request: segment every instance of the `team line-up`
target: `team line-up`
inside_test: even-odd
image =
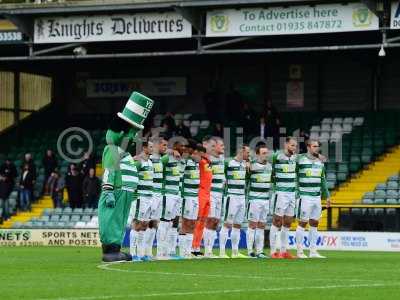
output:
[[[307,145],[307,153],[297,154],[297,141],[291,137],[287,137],[283,149],[275,152],[270,151],[265,144],[259,144],[254,150],[254,158],[250,154],[250,148],[246,145],[241,146],[233,158],[225,160],[223,139],[216,137],[206,137],[201,144],[191,141],[186,145],[177,142],[172,149],[168,149],[166,140],[162,137],[156,137],[144,142],[142,152],[133,158],[129,155],[121,160],[120,168],[123,186],[134,187],[135,201],[132,202],[128,221],[131,226],[130,237],[130,252],[133,261],[143,261],[177,259],[186,259],[203,256],[209,258],[230,258],[225,251],[227,241],[230,237],[232,249],[231,258],[269,258],[264,252],[264,233],[268,215],[272,213],[273,219],[269,234],[271,258],[325,258],[317,252],[316,245],[318,234],[317,229],[322,210],[321,199],[326,199],[329,207],[330,201],[327,187],[323,157],[319,154],[320,144],[315,140],[308,140]],[[296,232],[297,256],[292,256],[288,250],[288,233],[291,225],[296,217],[298,221]],[[240,229],[246,218],[248,222],[246,237],[248,256],[239,252]],[[303,241],[307,224],[309,224],[310,253],[307,257],[303,250]],[[219,255],[213,255],[213,247],[217,237],[217,227],[222,223],[219,235]],[[103,177],[103,189],[107,189],[109,179],[106,173]],[[153,243],[156,238],[157,244],[156,255],[153,257]],[[201,239],[204,244],[204,255],[200,250]],[[108,205],[106,198],[104,202],[98,205]],[[276,246],[280,237],[280,249]]]

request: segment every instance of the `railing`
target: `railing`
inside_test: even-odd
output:
[[[396,231],[400,231],[400,204],[375,204],[333,204],[328,208],[324,207],[323,209],[327,209],[327,226],[328,230],[354,230]],[[334,210],[338,210],[336,216],[339,216],[337,226],[333,226],[333,221]],[[360,212],[354,213],[354,209],[362,209],[361,214]],[[375,209],[380,209],[378,214]]]

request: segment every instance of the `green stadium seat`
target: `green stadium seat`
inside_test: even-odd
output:
[[[80,215],[72,215],[70,221],[72,222],[76,222],[80,221],[81,217]]]
[[[51,215],[53,213],[54,209],[52,208],[46,208],[43,212],[44,215]]]
[[[66,222],[65,224],[65,228],[70,229],[74,228],[75,223],[70,221],[71,222]]]
[[[361,157],[361,163],[365,165],[370,164],[372,160],[372,155],[366,154],[362,154]]]
[[[81,208],[76,208],[73,210],[73,214],[76,215],[82,215],[83,213],[83,209]]]
[[[66,223],[64,222],[58,221],[60,222],[56,222],[55,225],[56,228],[61,229],[65,228]]]
[[[50,220],[52,222],[58,222],[60,218],[59,215],[51,215]]]
[[[381,183],[377,184],[377,185],[375,189],[378,190],[386,190],[386,183]]]
[[[89,222],[91,220],[91,216],[89,215],[83,215],[81,219],[82,222]]]
[[[336,186],[336,181],[332,181],[328,180],[327,183],[327,187],[329,190],[333,190]]]
[[[48,215],[42,215],[39,220],[43,222],[48,222],[50,220],[50,216]]]
[[[389,177],[389,181],[399,181],[399,175],[395,174],[397,175],[393,175]]]
[[[59,207],[58,207],[54,209],[53,214],[61,215],[63,213],[63,209]]]
[[[327,173],[327,177],[325,178],[329,181],[333,181],[336,182],[337,178],[336,173],[332,173],[331,172]]]
[[[352,156],[350,162],[350,171],[353,173],[357,172],[361,167],[361,161],[359,156]]]
[[[373,199],[363,198],[362,203],[365,204],[374,204],[374,200]]]
[[[349,172],[348,165],[346,162],[341,162],[343,163],[339,163],[338,166],[338,172],[341,173],[347,173]]]
[[[72,213],[72,208],[68,207],[65,207],[63,210],[63,214],[66,215],[64,214],[71,215]]]
[[[386,198],[393,198],[397,199],[399,196],[397,190],[387,190],[386,193]]]
[[[69,222],[70,218],[70,216],[68,215],[62,215],[59,221],[62,222]]]
[[[389,198],[387,199],[386,200],[386,204],[397,205],[399,203],[398,200],[399,199]]]
[[[347,180],[348,173],[340,172],[338,172],[337,175],[337,181],[341,183]]]
[[[374,192],[366,192],[363,197],[363,199],[374,199]]]
[[[375,198],[374,200],[374,204],[385,204],[385,199],[383,198]]]
[[[27,223],[26,221],[23,225],[23,228],[27,228],[28,229],[33,228],[33,223],[29,221]]]
[[[89,215],[93,214],[93,208],[85,208],[83,211],[83,212],[85,215]]]
[[[56,223],[58,222],[54,222],[50,221],[51,222],[46,222],[45,227],[46,225],[46,227],[51,229],[52,228],[56,228]]]
[[[20,222],[14,222],[12,226],[13,229],[19,229],[23,228],[23,224]]]
[[[34,222],[33,223],[33,228],[38,229],[43,228],[43,226],[44,222],[38,221]]]
[[[387,184],[387,189],[394,190],[399,189],[399,185],[398,181],[388,181]]]
[[[386,198],[386,191],[384,190],[376,190],[374,193],[374,197],[375,199],[378,198]]]

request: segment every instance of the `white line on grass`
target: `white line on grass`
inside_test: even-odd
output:
[[[269,278],[270,277],[260,276],[254,276],[248,275],[244,276],[238,275],[214,274],[189,273],[173,272],[148,271],[138,270],[130,270],[110,268],[111,265],[116,265],[116,263],[110,263],[105,264],[101,264],[96,267],[103,270],[130,273],[148,274],[157,275],[164,275],[168,276],[172,275],[183,276],[208,277],[221,278],[244,279],[259,279],[268,280]],[[285,277],[285,279],[291,280],[298,279],[298,278]],[[276,277],[274,277],[275,281]]]
[[[195,291],[181,292],[161,293],[139,294],[112,295],[102,296],[69,297],[50,298],[46,298],[38,299],[36,300],[103,300],[125,298],[131,299],[140,298],[165,297],[176,296],[212,295],[223,294],[234,294],[258,292],[261,293],[288,291],[292,291],[313,289],[317,290],[332,289],[361,288],[373,288],[378,287],[399,286],[399,284],[383,284],[377,283],[373,284],[361,284],[339,285],[312,286],[290,287],[263,288],[255,289],[243,289],[221,290],[213,290]]]
[[[127,262],[115,262],[113,263],[104,263],[97,266],[97,268],[104,270],[111,271],[129,273],[159,275],[172,276],[170,275],[183,276],[189,276],[214,278],[239,279],[249,279],[276,280],[280,279],[285,280],[302,280],[298,277],[284,277],[280,278],[276,276],[267,276],[239,275],[213,274],[192,273],[170,272],[153,271],[135,270],[123,269],[111,268],[111,266],[116,265],[124,264]],[[376,280],[360,279],[353,279],[355,278],[348,279],[344,278],[340,278],[340,281],[347,282],[357,282],[361,283],[370,282],[376,282]],[[320,281],[335,280],[331,278],[316,278],[318,279],[310,278],[306,278],[307,281]]]

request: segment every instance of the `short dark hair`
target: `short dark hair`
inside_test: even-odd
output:
[[[196,151],[200,152],[204,152],[205,153],[206,152],[206,148],[201,145],[197,145],[195,148]]]
[[[192,139],[188,139],[188,144],[185,146],[188,148],[195,150],[198,144],[198,142],[196,140]]]
[[[255,151],[256,152],[254,153],[259,154],[261,149],[264,148],[268,149],[267,148],[267,145],[264,143],[260,143],[256,146]]]
[[[202,140],[202,142],[207,142],[211,140],[212,138],[213,137],[209,135],[205,135]]]
[[[320,142],[316,139],[308,139],[306,143],[307,146],[312,146],[310,145],[315,142],[319,145],[317,146],[320,146]]]
[[[148,140],[150,141],[154,144],[159,144],[163,141],[165,141],[167,140],[163,137],[165,136],[160,135],[158,136],[152,137]]]
[[[296,142],[297,142],[296,138],[295,138],[292,136],[287,136],[285,140],[286,143],[290,142],[292,140]]]

